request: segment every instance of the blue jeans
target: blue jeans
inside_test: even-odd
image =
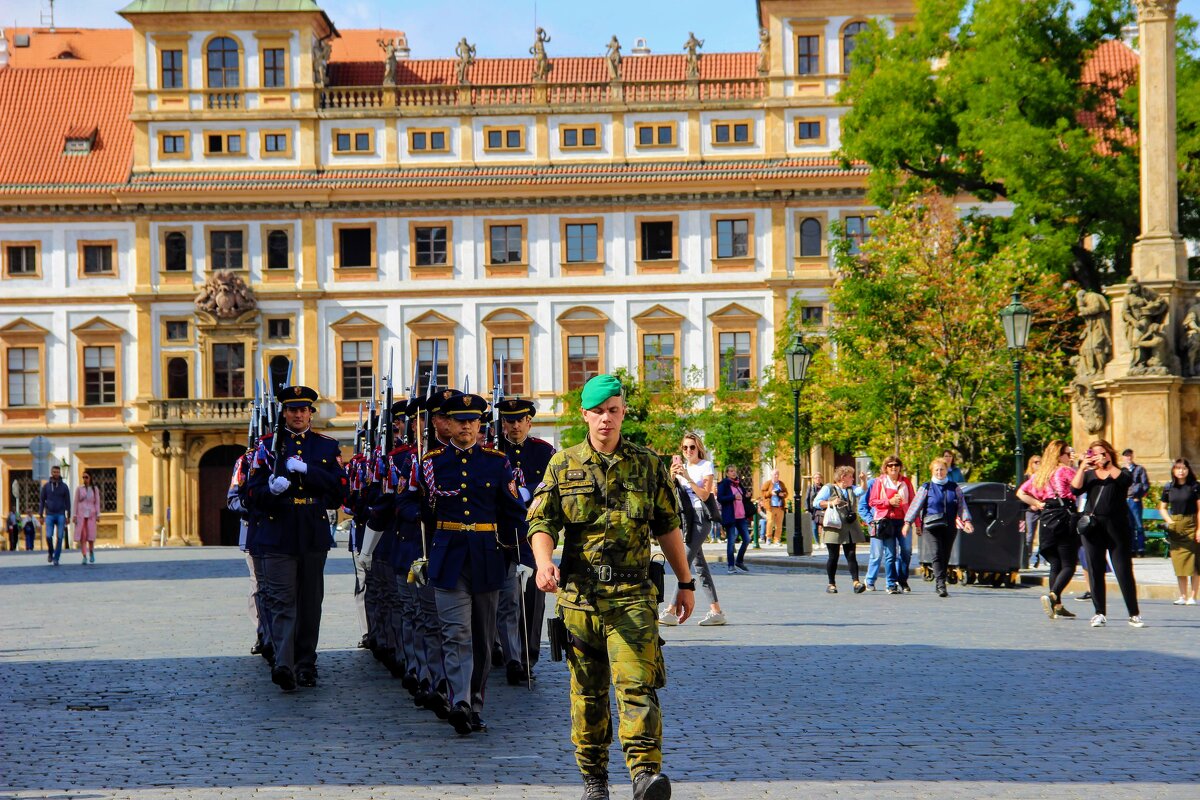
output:
[[[912,557],[912,533],[906,535],[901,535],[897,537],[898,553],[898,558],[896,566],[897,579],[899,583],[908,584],[909,573]]]
[[[45,519],[45,527],[44,531],[47,544],[47,550],[52,552],[53,562],[57,564],[60,559],[66,532],[66,515],[62,513],[56,514],[46,514]],[[55,536],[56,527],[57,531]]]
[[[871,544],[874,551],[874,542],[879,541],[882,564],[888,588],[892,588],[902,582],[907,582],[907,566],[901,573],[901,566],[900,562],[903,558],[903,549],[906,538],[900,534],[903,523],[898,520],[885,520],[876,521],[876,535]],[[868,584],[872,583],[869,563],[868,576]]]
[[[732,568],[743,563],[744,556],[750,542],[749,525],[749,520],[744,518],[733,521],[732,525],[725,526],[727,543],[727,565]],[[734,554],[735,541],[740,535],[742,542],[735,561]]]
[[[867,585],[873,587],[878,577],[882,561],[883,545],[881,540],[875,536],[870,537],[870,549],[865,581]]]
[[[1131,499],[1127,498],[1127,506],[1129,510],[1130,522],[1130,529],[1132,533],[1132,552],[1140,554],[1145,552],[1145,533],[1142,515],[1143,511],[1143,501],[1140,499]]]

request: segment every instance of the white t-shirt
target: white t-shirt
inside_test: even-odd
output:
[[[714,469],[711,461],[705,460],[701,460],[694,464],[685,461],[686,470],[688,475],[695,484],[702,486],[706,477],[714,475]],[[699,500],[692,488],[690,484],[685,483],[684,485],[691,499],[695,502]]]

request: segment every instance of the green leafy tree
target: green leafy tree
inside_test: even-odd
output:
[[[871,199],[886,209],[930,188],[952,197],[966,194],[984,201],[1003,199],[1013,203],[1012,215],[994,221],[990,235],[998,243],[1026,248],[1026,257],[1044,268],[1094,290],[1129,273],[1131,247],[1139,231],[1137,140],[1121,125],[1137,123],[1112,111],[1132,76],[1112,76],[1096,81],[1082,81],[1084,68],[1101,41],[1117,37],[1132,15],[1128,0],[1096,0],[1079,11],[1067,0],[918,0],[915,22],[891,34],[876,25],[858,37],[852,70],[839,98],[851,108],[842,120],[842,155],[846,162],[865,161],[871,168]]]
[[[695,416],[695,391],[688,387],[697,382],[698,371],[692,368],[684,371],[682,381],[642,381],[632,372],[624,368],[619,368],[612,373],[621,381],[627,404],[627,410],[622,429],[622,436],[635,443],[649,447],[659,453],[676,452],[683,433],[691,426]],[[588,429],[582,415],[580,389],[571,390],[556,398],[556,408],[561,410],[559,423],[562,447],[568,447],[583,442]]]

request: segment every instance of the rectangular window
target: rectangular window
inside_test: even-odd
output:
[[[119,509],[118,500],[118,479],[117,468],[88,468],[87,471],[91,476],[93,486],[96,490],[99,497],[100,513],[105,514],[117,513]]]
[[[748,144],[752,143],[751,122],[719,122],[713,124],[713,144],[720,145],[727,145]]]
[[[415,227],[415,265],[421,266],[447,265],[447,228],[443,226]]]
[[[845,234],[849,241],[849,252],[856,255],[861,251],[861,247],[864,242],[871,238],[871,216],[849,216],[844,218],[844,226]]]
[[[802,35],[796,37],[797,57],[797,75],[813,75],[820,74],[820,38],[815,35]]]
[[[33,480],[32,470],[14,470],[8,472],[12,483],[17,485],[18,504],[21,510],[25,512],[34,511],[38,508],[40,492],[40,484]],[[10,497],[11,497],[11,487],[6,487]]]
[[[337,229],[339,259],[338,266],[342,268],[368,268],[374,265],[373,255],[372,228],[366,227],[356,228],[341,228]]]
[[[287,340],[291,338],[291,319],[287,318],[271,318],[267,320],[267,335],[268,339],[277,340]]]
[[[285,270],[290,268],[290,247],[288,230],[272,230],[267,234],[266,245],[266,267],[271,270]]]
[[[210,232],[209,241],[210,246],[209,265],[211,270],[239,270],[243,268],[243,259],[244,249],[243,232],[239,230],[215,230]]]
[[[656,123],[652,124],[635,124],[635,135],[638,147],[667,147],[675,144],[675,123]]]
[[[160,50],[161,76],[161,89],[178,89],[183,87],[183,51],[179,49]]]
[[[564,126],[560,128],[561,140],[561,149],[566,150],[575,149],[579,150],[592,149],[600,149],[600,125],[587,125],[585,126]]]
[[[187,136],[181,133],[171,133],[167,134],[162,134],[160,138],[160,144],[161,154],[165,157],[183,157],[187,155]]]
[[[717,258],[744,258],[749,256],[749,219],[735,219],[733,220],[718,220],[716,224],[717,238]]]
[[[806,325],[820,326],[824,324],[824,308],[821,306],[803,306],[801,309],[801,322]]]
[[[728,333],[720,333],[718,338],[719,360],[719,380],[721,385],[738,390],[748,390],[752,385],[750,344],[751,338],[750,332],[732,332]]]
[[[84,348],[84,406],[112,405],[116,403],[116,351],[114,346],[90,346]]]
[[[566,224],[566,262],[596,262],[598,258],[598,225],[594,223]]]
[[[599,354],[599,337],[595,335],[567,336],[567,390],[579,389],[591,378],[600,373]]]
[[[169,320],[165,322],[165,337],[167,341],[188,341],[190,337],[189,334],[189,322],[182,320]]]
[[[372,343],[368,341],[346,341],[341,344],[343,400],[371,400],[372,378],[374,369]]]
[[[821,123],[818,121],[798,121],[796,129],[796,138],[798,142],[809,141],[818,141],[822,138],[821,131]]]
[[[443,388],[449,385],[449,340],[442,338],[438,339],[420,339],[417,343],[417,359],[418,379],[421,395],[425,394],[431,372],[435,373],[437,386]],[[437,358],[436,371],[433,361],[435,340],[437,344]]]
[[[84,244],[82,247],[83,275],[101,275],[113,273],[113,246],[108,244]]]
[[[503,367],[502,392],[506,395],[522,395],[526,392],[525,383],[524,354],[524,339],[517,337],[508,337],[492,339],[493,361],[492,373],[494,376],[503,358]]]
[[[367,130],[361,131],[335,131],[333,139],[334,143],[334,152],[339,154],[354,153],[370,153],[374,152],[372,131]]]
[[[504,128],[497,128],[489,127],[484,129],[485,151],[525,151],[525,131],[524,127]]]
[[[448,131],[441,129],[410,129],[409,134],[410,151],[418,153],[448,152]]]
[[[187,235],[179,231],[170,231],[164,238],[164,267],[166,271],[186,271],[188,267],[187,259],[188,255]]]
[[[38,272],[37,259],[37,245],[9,245],[5,247],[6,273],[8,277],[31,276],[36,276]]]
[[[670,221],[651,221],[641,223],[641,260],[647,261],[656,260],[674,260],[674,223]]]
[[[497,264],[524,263],[522,257],[523,243],[522,239],[523,229],[521,225],[493,225],[489,227],[490,247],[490,264]]]
[[[212,348],[213,364],[213,389],[215,398],[236,398],[245,396],[245,367],[244,346],[239,343],[215,343]]]
[[[206,155],[231,156],[239,156],[245,154],[243,134],[239,133],[205,133]]]
[[[10,348],[7,352],[7,403],[9,407],[36,406],[40,404],[40,368],[37,348]]]
[[[263,51],[263,87],[268,88],[277,88],[286,86],[286,50],[282,48],[268,48]]]
[[[651,383],[669,383],[675,380],[675,334],[644,334],[643,339],[643,372],[644,380]]]
[[[288,133],[269,133],[264,135],[263,141],[264,151],[267,153],[285,153],[289,152]]]

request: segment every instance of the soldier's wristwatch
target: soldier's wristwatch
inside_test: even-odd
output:
[[[677,586],[679,590],[684,590],[695,591],[695,580],[693,579],[687,582],[678,582]]]

